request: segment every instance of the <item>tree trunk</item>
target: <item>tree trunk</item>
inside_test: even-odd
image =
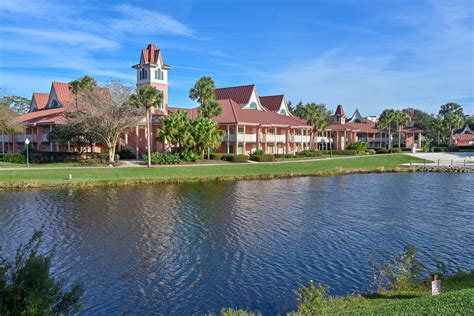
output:
[[[108,150],[109,161],[110,163],[114,163],[115,161],[115,144],[112,144],[107,147],[109,147]]]
[[[207,153],[208,160],[210,160],[210,149],[208,146]]]
[[[379,148],[382,148],[382,132],[380,132],[380,143]]]
[[[391,130],[389,126],[388,131],[388,149],[390,150],[392,149],[391,146],[392,141],[391,140],[392,136],[391,138]]]
[[[399,126],[398,137],[398,147],[401,148],[401,126]]]
[[[449,147],[452,147],[453,130],[454,129],[450,128],[450,132],[449,143]]]
[[[150,127],[150,116],[151,108],[147,108],[146,115],[146,122],[148,134],[147,137],[147,154],[148,152],[147,160],[148,168],[151,168],[151,135],[152,135]]]

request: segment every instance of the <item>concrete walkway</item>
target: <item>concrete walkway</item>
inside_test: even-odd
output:
[[[442,166],[456,166],[469,167],[474,168],[474,152],[438,152],[434,153],[422,153],[408,154],[411,156],[427,160],[432,161],[432,163],[414,163],[411,165]]]

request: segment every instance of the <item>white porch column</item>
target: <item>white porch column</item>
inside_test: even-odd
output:
[[[422,144],[422,133],[420,133],[422,132],[418,133],[418,148],[421,148]]]
[[[234,153],[239,154],[239,142],[238,138],[239,132],[239,126],[237,123],[236,128],[236,134],[235,132],[236,138],[236,152]]]
[[[230,125],[227,125],[227,129],[226,144],[226,153],[229,153],[229,144],[230,134],[229,136],[230,132]]]
[[[136,126],[135,135],[136,133],[136,144],[135,148],[136,152],[136,159],[139,159],[139,128],[140,127]]]
[[[53,152],[53,143],[50,141],[49,140],[50,146],[50,152]],[[51,134],[53,127],[52,129],[52,125],[50,125],[49,127],[49,131]]]

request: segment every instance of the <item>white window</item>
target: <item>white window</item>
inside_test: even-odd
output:
[[[164,91],[160,89],[157,89],[161,92],[162,98],[160,106],[159,104],[159,109],[163,109],[164,107]]]
[[[142,68],[139,73],[140,79],[141,80],[147,79],[147,70],[144,68]]]
[[[159,68],[155,70],[155,79],[159,80],[163,80],[164,78],[164,72],[160,69]]]
[[[249,109],[257,109],[257,105],[253,100],[248,106]]]

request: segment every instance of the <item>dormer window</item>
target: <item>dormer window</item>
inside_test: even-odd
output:
[[[281,109],[279,112],[280,115],[287,115],[287,113],[285,109]]]
[[[256,102],[252,101],[248,106],[249,109],[257,109],[257,105]]]
[[[57,108],[61,107],[58,101],[57,100],[53,100],[51,104],[51,108]]]
[[[155,70],[155,79],[159,80],[163,80],[164,78],[164,72],[160,69],[159,68]]]
[[[147,79],[147,70],[144,68],[142,68],[139,73],[139,77],[141,81],[142,80]]]

